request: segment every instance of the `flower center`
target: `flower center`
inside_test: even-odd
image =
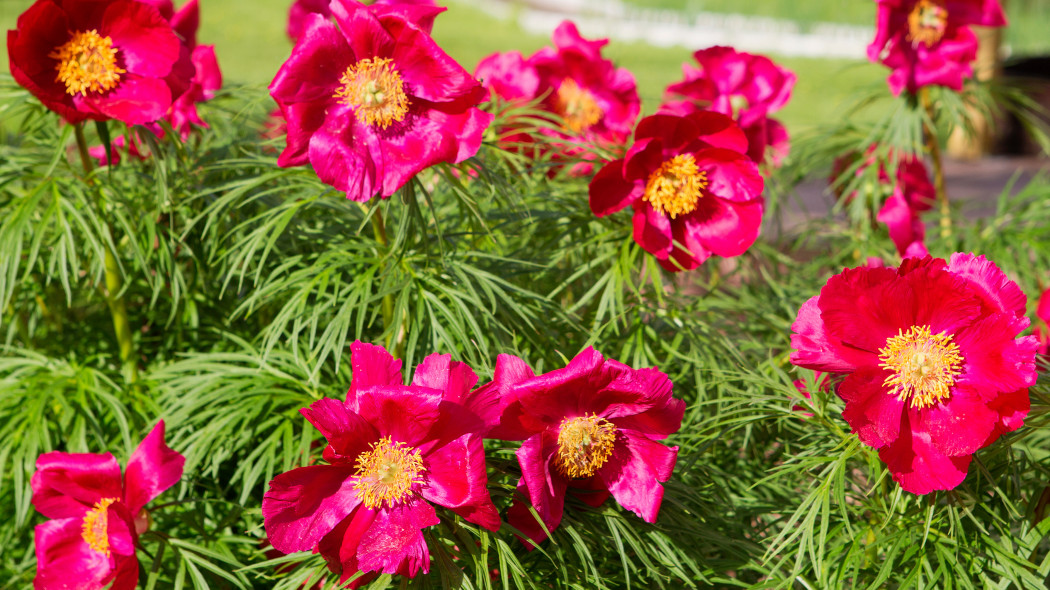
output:
[[[948,12],[942,0],[918,0],[908,17],[909,32],[908,39],[913,45],[924,44],[928,48],[940,41],[944,34],[947,26]]]
[[[354,489],[365,506],[370,509],[380,508],[385,504],[388,508],[406,500],[412,492],[412,487],[424,483],[424,474],[426,470],[419,451],[400,442],[392,442],[389,437],[385,437],[370,446],[370,450],[360,454],[355,463],[356,468]]]
[[[693,156],[689,154],[681,154],[662,163],[660,167],[649,176],[642,200],[649,201],[653,208],[672,219],[678,216],[690,213],[696,209],[703,190],[708,186],[706,172],[700,171]]]
[[[959,347],[952,340],[952,336],[941,333],[932,335],[929,326],[913,326],[906,333],[902,330],[899,334],[888,339],[885,347],[879,349],[880,367],[892,372],[883,383],[901,402],[909,399],[912,408],[923,408],[931,406],[948,397],[956,379],[960,374],[963,361]]]
[[[115,87],[120,80],[120,75],[126,71],[116,65],[117,50],[113,48],[111,37],[101,37],[96,30],[77,31],[69,41],[47,55],[58,61],[56,68],[58,72],[55,80],[64,84],[68,94],[73,95],[79,93],[86,96],[88,92],[105,92]]]
[[[558,89],[554,101],[555,111],[564,118],[563,127],[574,133],[582,133],[597,123],[603,117],[603,112],[593,95],[588,90],[582,89],[572,78],[565,78]]]
[[[105,498],[94,504],[93,508],[86,513],[82,525],[82,538],[91,548],[107,557],[111,556],[108,534],[108,506],[115,502],[118,498]]]
[[[371,126],[385,129],[393,123],[402,121],[406,117],[410,102],[404,90],[404,84],[398,71],[391,66],[393,60],[389,58],[367,58],[350,65],[340,79],[341,86],[334,95],[342,103],[354,107],[358,120]]]
[[[571,478],[581,478],[593,476],[605,463],[612,453],[617,431],[616,426],[608,421],[595,415],[570,418],[562,420],[558,437],[558,449],[555,461],[556,466],[561,473]]]

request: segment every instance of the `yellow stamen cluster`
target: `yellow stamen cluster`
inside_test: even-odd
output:
[[[558,436],[558,450],[555,459],[555,466],[562,474],[572,478],[581,478],[593,476],[606,462],[612,453],[617,431],[616,426],[609,421],[592,414],[562,420]]]
[[[582,133],[599,122],[604,113],[593,95],[588,90],[581,88],[572,78],[566,78],[560,85],[554,98],[554,105],[556,112],[564,118],[563,128],[577,134]]]
[[[696,209],[703,190],[708,186],[706,172],[700,171],[693,156],[689,154],[681,154],[663,162],[659,168],[650,174],[642,199],[650,202],[654,209],[672,219],[690,213]]]
[[[357,479],[354,488],[362,502],[368,509],[376,509],[383,506],[392,507],[406,500],[413,492],[412,487],[425,483],[424,474],[426,470],[419,451],[400,442],[392,442],[389,437],[384,437],[371,445],[369,450],[360,454],[355,463],[355,475]]]
[[[404,90],[404,84],[398,71],[392,67],[393,60],[389,58],[365,58],[349,66],[340,79],[341,87],[333,94],[341,103],[353,106],[358,120],[373,127],[385,129],[394,123],[404,120],[411,104]]]
[[[108,557],[111,555],[108,534],[108,507],[118,499],[116,498],[105,498],[94,504],[93,508],[86,513],[82,525],[82,538],[92,549]]]
[[[952,340],[952,336],[941,333],[932,334],[929,326],[914,326],[905,331],[901,330],[898,335],[888,338],[885,347],[879,349],[880,366],[892,373],[883,383],[900,401],[909,401],[912,408],[929,407],[949,397],[951,388],[960,374],[963,361],[960,349]]]
[[[922,43],[928,48],[940,41],[947,29],[948,12],[942,0],[919,0],[914,7],[908,17],[909,33],[907,38],[915,45]]]
[[[115,87],[120,82],[120,75],[127,71],[117,66],[117,50],[113,47],[111,37],[101,37],[96,30],[77,31],[69,41],[51,52],[48,57],[58,60],[56,67],[58,73],[55,80],[64,84],[68,94],[75,95],[79,93],[86,96],[88,92],[105,92]]]

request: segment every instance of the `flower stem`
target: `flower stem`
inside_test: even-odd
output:
[[[104,261],[104,289],[100,289],[109,307],[115,333],[118,343],[123,374],[126,382],[130,384],[138,381],[138,370],[127,308],[123,295],[123,281],[120,267],[110,241],[105,244]],[[82,123],[76,123],[74,128],[79,154],[86,174],[90,174],[94,169],[88,150]],[[103,202],[101,198],[101,190],[96,187],[100,197],[96,202],[99,216],[106,218]],[[107,219],[106,225],[112,241],[114,231]]]
[[[920,91],[920,98],[927,117],[923,130],[926,141],[926,146],[932,162],[935,189],[941,213],[940,222],[940,233],[942,238],[949,238],[952,234],[951,212],[946,189],[942,155],[938,139],[933,126],[935,115],[933,104],[930,95],[929,87],[923,87]]]
[[[384,329],[389,331],[386,339],[385,346],[395,358],[402,358],[404,343],[404,330],[400,328],[394,330],[394,293],[388,293],[382,297],[382,310]],[[389,240],[386,233],[385,224],[378,201],[372,213],[371,220],[375,239],[383,251],[389,248]],[[384,264],[381,257],[380,268],[381,275]],[[385,257],[388,252],[381,252],[381,256]]]

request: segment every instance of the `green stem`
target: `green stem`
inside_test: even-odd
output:
[[[952,234],[951,212],[946,189],[942,155],[938,139],[932,125],[935,118],[935,113],[930,94],[929,87],[923,87],[920,91],[920,98],[927,117],[923,130],[926,140],[926,146],[932,162],[935,189],[941,213],[940,224],[940,233],[942,238],[949,238]]]
[[[109,308],[117,341],[125,381],[130,384],[138,381],[138,367],[126,304],[123,295],[123,282],[120,267],[110,241],[105,244],[104,260],[105,286],[102,292]],[[88,150],[82,124],[74,124],[75,135],[82,164],[87,175],[93,171],[93,165]],[[100,188],[96,187],[99,197],[96,203],[99,215],[106,219]],[[107,220],[107,227],[111,241],[114,234],[113,229]]]
[[[388,293],[382,297],[382,311],[384,326],[389,332],[385,342],[385,346],[395,358],[401,358],[404,351],[404,330],[400,327],[394,329],[395,320],[394,301],[394,293]],[[379,203],[376,203],[371,218],[374,236],[381,249],[385,251],[389,246],[389,240],[386,233],[385,226]],[[379,275],[383,274],[383,269],[386,252],[381,252]]]

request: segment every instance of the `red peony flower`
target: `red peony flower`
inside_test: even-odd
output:
[[[555,138],[575,141],[559,145],[559,155],[589,160],[596,157],[587,145],[611,147],[624,144],[629,136],[640,111],[640,102],[634,77],[627,69],[615,67],[611,61],[601,56],[601,49],[608,43],[608,39],[588,40],[581,36],[572,21],[563,21],[553,33],[554,47],[544,47],[525,60],[518,52],[498,53],[485,57],[479,64],[475,74],[493,94],[509,102],[524,103],[543,98],[540,107],[558,116],[562,123],[562,130],[550,132]],[[574,175],[588,175],[594,166],[584,162],[571,168]],[[514,136],[512,141],[521,141],[520,137]]]
[[[978,42],[968,25],[999,27],[1007,23],[998,0],[878,0],[876,37],[867,49],[869,60],[891,68],[888,84],[894,95],[898,95],[904,90],[914,94],[919,88],[930,85],[946,86],[961,91],[963,78],[972,75],[971,61],[975,60]]]
[[[888,194],[884,203],[876,217],[877,221],[886,223],[889,235],[901,257],[921,257],[929,255],[924,243],[925,229],[920,214],[931,209],[936,199],[936,189],[930,181],[928,172],[921,158],[911,154],[899,155],[891,151],[886,158],[896,166],[895,182],[891,182],[884,163],[879,161],[878,174],[879,191]],[[856,164],[860,156],[855,152],[836,159],[833,166],[832,182]],[[876,163],[876,145],[868,147],[864,160],[855,172],[856,176],[862,176],[867,168]],[[848,197],[848,200],[857,197],[855,192]]]
[[[686,403],[672,397],[672,383],[665,374],[654,368],[632,369],[589,348],[577,355],[567,366],[538,376],[519,358],[501,353],[498,358],[493,382],[478,391],[480,396],[498,393],[502,415],[489,437],[510,440],[525,440],[517,453],[523,474],[517,490],[528,498],[547,530],[556,529],[562,518],[565,496],[569,490],[589,505],[600,506],[610,494],[623,506],[649,522],[655,522],[663,496],[662,483],[670,477],[676,461],[678,447],[668,447],[657,442],[680,429]],[[538,544],[547,536],[524,503],[516,502],[507,513],[508,522]]]
[[[386,199],[421,170],[441,162],[460,162],[476,153],[492,116],[474,107],[485,97],[484,89],[428,36],[434,19],[443,9],[423,6],[389,5],[365,6],[351,0],[334,0],[330,5],[336,24],[317,14],[308,15],[304,33],[269,87],[287,122],[287,146],[277,161],[282,168],[310,163],[323,182],[346,192],[348,198],[363,202],[378,194]]]
[[[444,506],[469,521],[497,531],[501,522],[488,493],[482,432],[495,423],[498,407],[495,402],[470,393],[478,378],[464,363],[451,362],[449,355],[429,355],[417,368],[411,385],[402,385],[401,363],[380,347],[357,342],[351,346],[353,378],[345,403],[325,398],[300,411],[329,441],[322,454],[327,464],[299,468],[274,477],[262,502],[265,529],[274,548],[284,553],[309,550],[319,551],[343,583],[359,571],[411,575],[429,570],[430,558],[421,529],[440,523],[433,504]],[[357,578],[350,586],[358,587],[376,576]]]
[[[795,74],[764,56],[740,52],[730,47],[716,46],[693,53],[699,67],[683,64],[684,80],[668,86],[659,113],[683,116],[699,110],[711,110],[733,117],[744,131],[749,143],[748,154],[757,164],[767,160],[774,166],[778,166],[789,153],[789,140],[786,128],[778,121],[768,116],[785,106],[789,99],[796,80]]]
[[[17,29],[8,32],[8,47],[12,76],[47,106],[73,124],[88,119],[100,120],[116,119],[129,124],[142,124],[157,120],[167,112],[174,98],[187,86],[193,70],[179,66],[181,43],[172,26],[154,5],[131,0],[38,0],[17,20]]]
[[[673,271],[695,269],[712,254],[727,257],[740,255],[754,242],[759,233],[764,207],[762,194],[764,183],[755,163],[746,156],[747,141],[739,127],[727,116],[702,110],[685,117],[658,114],[645,118],[638,124],[634,141],[625,158],[609,162],[596,174],[589,187],[591,210],[599,217],[619,211],[631,203],[634,207],[634,239],[647,251],[655,255],[665,269]]]
[[[307,15],[316,13],[326,18],[333,16],[329,5],[332,0],[295,0],[290,7],[286,33],[293,42],[298,40],[304,29]],[[363,2],[367,4],[386,5],[390,6],[397,5],[415,5],[433,7],[437,6],[433,0],[376,0],[372,2]]]
[[[35,526],[37,569],[34,586],[37,590],[75,588],[90,589],[133,590],[137,584],[139,569],[135,553],[138,536],[148,529],[149,517],[145,505],[179,480],[182,474],[184,457],[166,446],[164,440],[164,422],[160,421],[132,454],[123,477],[120,466],[111,454],[50,452],[39,456],[31,482],[32,502],[38,511],[51,520]]]
[[[1035,382],[1034,355],[1038,342],[1035,336],[1017,337],[1028,325],[1025,295],[995,264],[981,256],[957,253],[948,260],[909,258],[898,268],[852,268],[832,277],[818,294],[803,305],[792,328],[793,363],[809,369],[846,375],[835,391],[846,402],[843,416],[863,443],[877,449],[892,475],[904,490],[917,494],[951,489],[963,482],[973,453],[1021,426],[1029,410],[1028,387]]]

